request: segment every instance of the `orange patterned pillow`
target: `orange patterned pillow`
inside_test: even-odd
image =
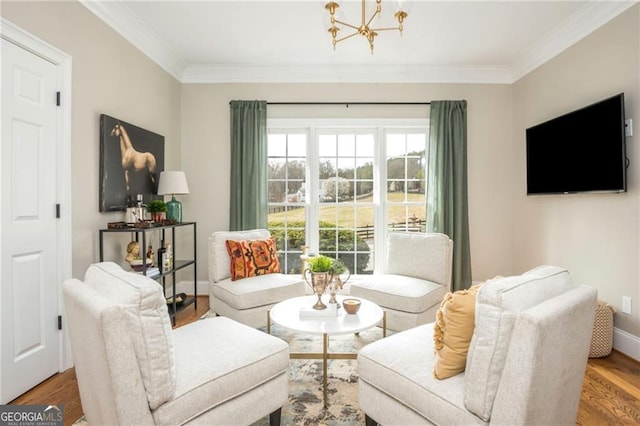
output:
[[[227,240],[225,243],[227,251],[231,259],[230,272],[232,282],[244,278],[281,272],[277,252],[275,238],[261,240],[240,240],[242,241]]]

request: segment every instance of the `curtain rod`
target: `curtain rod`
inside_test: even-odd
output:
[[[267,105],[345,105],[348,109],[349,105],[430,105],[430,102],[267,102]]]

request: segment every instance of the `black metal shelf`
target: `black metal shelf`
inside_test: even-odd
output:
[[[173,269],[162,271],[162,266],[159,261],[160,274],[149,277],[156,280],[162,285],[166,298],[166,278],[172,279],[172,294],[168,297],[174,297],[174,302],[168,304],[169,313],[173,323],[175,324],[175,315],[193,304],[197,311],[197,255],[196,232],[196,222],[182,222],[173,224],[141,227],[107,228],[99,230],[99,258],[100,262],[104,261],[104,253],[103,246],[105,233],[133,233],[136,241],[142,240],[141,253],[147,253],[147,233],[161,231],[161,248],[165,248],[165,233],[168,229],[171,234],[171,241],[173,248],[173,255],[176,259],[176,228],[191,226],[193,229],[193,259],[180,260],[174,260]],[[176,273],[188,267],[193,267],[194,296],[188,298],[179,304],[175,302],[176,290]],[[147,269],[153,265],[146,264],[146,255],[141,273],[146,275]]]

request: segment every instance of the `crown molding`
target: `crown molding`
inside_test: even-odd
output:
[[[142,21],[118,0],[111,1],[79,0],[83,5],[148,57],[176,79],[179,80],[182,72],[186,66],[185,60],[171,50],[163,40]]]
[[[108,1],[78,0],[86,7],[181,83],[464,83],[509,84],[513,83],[631,7],[637,4],[637,0],[609,1],[592,0],[587,5],[524,52],[510,64],[491,66],[448,67],[412,65],[369,66],[366,74],[357,66],[312,65],[302,66],[213,65],[188,65],[185,60],[171,50],[163,40],[118,0]]]
[[[390,65],[386,66],[368,66],[366,75],[362,73],[362,68],[358,66],[339,66],[323,65],[274,67],[262,66],[210,66],[203,65],[187,67],[183,73],[181,81],[185,83],[478,83],[507,84],[511,83],[511,75],[507,67],[442,67]]]
[[[637,0],[620,2],[610,1],[601,1],[593,0],[562,24],[549,33],[530,48],[525,51],[509,66],[512,77],[512,82],[516,81],[596,30],[620,14],[637,4]]]

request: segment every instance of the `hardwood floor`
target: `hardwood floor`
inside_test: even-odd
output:
[[[640,425],[640,363],[614,350],[608,357],[590,359],[587,366],[578,416],[576,424],[581,426],[622,425]],[[82,416],[82,411],[74,368],[53,376],[41,384],[14,400],[9,404],[63,404],[65,412],[64,426],[69,426]],[[208,296],[200,296],[198,300],[198,310],[187,309],[176,316],[176,328],[196,320],[209,309]]]

